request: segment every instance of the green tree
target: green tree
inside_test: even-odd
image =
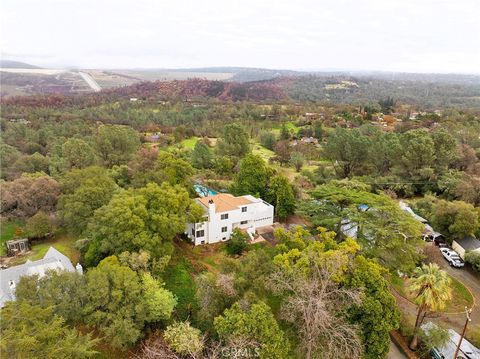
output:
[[[67,228],[74,234],[80,234],[86,230],[88,222],[96,210],[109,202],[117,187],[113,180],[105,169],[98,167],[87,167],[89,168],[78,170],[73,170],[65,174],[61,182],[63,187],[63,194],[59,200],[59,213]]]
[[[249,154],[240,162],[240,168],[239,172],[235,178],[232,190],[237,195],[241,195],[250,194],[256,196],[264,197],[266,192],[268,182],[271,172],[264,160],[259,155]]]
[[[311,193],[314,200],[305,201],[300,204],[299,212],[307,216],[315,226],[321,226],[329,228],[337,233],[337,241],[347,234],[354,235],[362,247],[363,252],[370,257],[379,258],[382,264],[393,269],[399,269],[405,272],[410,272],[415,268],[416,264],[422,257],[418,250],[422,243],[420,239],[423,228],[422,224],[400,208],[397,202],[384,194],[375,194],[367,192],[364,184],[353,181],[332,181],[328,184],[319,186]]]
[[[416,349],[418,344],[418,334],[425,317],[428,313],[440,310],[444,308],[447,301],[451,299],[452,293],[451,284],[451,280],[447,273],[439,268],[437,264],[433,263],[425,264],[415,270],[414,276],[411,280],[409,289],[415,297],[415,301],[418,306],[418,308],[412,339],[410,346],[411,349]]]
[[[172,293],[164,288],[161,283],[156,280],[147,272],[146,272],[141,275],[144,296],[144,300],[147,310],[147,321],[151,322],[155,322],[160,320],[169,319],[178,301]]]
[[[234,344],[236,340],[243,339],[252,343],[249,347],[251,354],[256,353],[257,345],[259,346],[259,356],[263,358],[270,358],[274,359],[285,358],[288,356],[290,346],[287,339],[278,324],[273,315],[269,306],[263,302],[251,304],[249,308],[242,308],[239,303],[235,303],[231,308],[225,310],[222,316],[216,317],[214,321],[215,329],[222,340],[232,340]]]
[[[12,179],[16,175],[14,171],[13,165],[18,159],[21,155],[20,151],[19,151],[14,147],[2,142],[0,144],[0,162],[2,165],[2,170],[0,175],[2,179]]]
[[[187,188],[191,185],[191,178],[194,172],[194,170],[190,164],[186,161],[181,158],[179,158],[170,153],[162,150],[159,154],[155,168],[155,170],[160,177],[160,181],[157,181],[158,185],[165,181],[172,185],[181,185]]]
[[[280,140],[289,140],[291,136],[291,134],[285,123],[282,123],[280,134]]]
[[[114,347],[126,347],[135,343],[142,335],[142,331],[148,316],[148,310],[142,290],[142,285],[137,273],[127,267],[121,266],[116,256],[112,256],[102,260],[98,266],[88,271],[86,275],[86,288],[87,302],[85,306],[85,320],[87,324],[96,326],[109,340]]]
[[[22,277],[16,287],[16,297],[18,301],[25,301],[33,305],[39,305],[44,308],[51,308],[55,314],[60,316],[66,320],[68,324],[74,324],[82,321],[83,317],[83,309],[87,302],[85,290],[86,285],[84,276],[76,272],[58,271],[53,270],[48,272],[41,278],[37,275]]]
[[[243,232],[240,229],[236,228],[233,231],[229,240],[227,243],[226,248],[227,253],[231,255],[240,255],[246,248],[248,244],[248,239],[249,239],[248,235]]]
[[[201,169],[207,169],[213,167],[213,156],[209,148],[205,143],[201,141],[197,141],[191,155],[192,164],[194,168]]]
[[[440,129],[432,133],[432,139],[434,144],[435,156],[435,165],[437,172],[441,173],[445,171],[448,167],[454,163],[457,158],[456,147],[456,141],[452,134],[450,134],[446,129]]]
[[[442,200],[437,200],[434,205],[433,214],[433,225],[442,233],[453,238],[462,238],[476,233],[480,227],[479,213],[478,212],[473,205],[460,201],[453,201],[453,202]]]
[[[140,145],[139,135],[136,131],[129,127],[118,125],[102,125],[97,130],[94,136],[94,142],[95,148],[100,159],[104,165],[110,168],[114,165],[126,164],[131,158]]]
[[[366,136],[362,135],[358,129],[354,129],[350,130],[341,128],[337,128],[334,133],[330,135],[324,148],[324,156],[333,163],[335,170],[339,176],[343,178],[352,176],[355,172],[364,162],[368,160],[369,156],[370,141]]]
[[[60,146],[60,152],[53,161],[52,165],[56,171],[65,172],[73,168],[78,169],[86,168],[95,164],[97,160],[93,147],[82,139],[76,138],[69,138]]]
[[[273,177],[270,181],[266,195],[266,200],[273,205],[274,205],[276,214],[281,220],[285,220],[288,215],[294,213],[296,203],[293,189],[291,184],[289,183],[288,178],[280,174]]]
[[[259,135],[259,141],[261,145],[270,150],[273,150],[274,147],[277,140],[277,139],[274,133],[269,131],[261,131]]]
[[[44,358],[53,359],[62,358],[66,359],[73,358],[85,358],[92,357],[98,353],[93,348],[95,341],[91,340],[89,336],[80,335],[76,330],[66,326],[62,317],[53,314],[52,309],[33,305],[23,301],[9,302],[2,310],[2,317],[0,329],[1,336],[0,343],[0,355],[5,358],[26,358],[37,359]]]
[[[54,227],[50,218],[47,214],[42,211],[38,211],[36,214],[27,220],[25,228],[25,232],[29,238],[41,238],[53,233],[54,231]]]
[[[399,137],[396,133],[386,133],[382,132],[374,138],[371,144],[372,150],[371,160],[379,174],[384,175],[388,173],[393,167],[397,163],[401,149]]]
[[[320,140],[322,139],[324,134],[324,130],[320,121],[315,121],[313,124],[313,137],[318,138],[316,139]]]
[[[36,152],[31,155],[19,157],[17,161],[13,164],[14,171],[18,173],[31,173],[40,172],[49,173],[50,159],[39,153]]]
[[[403,134],[400,138],[400,143],[402,150],[398,167],[400,174],[405,178],[413,180],[427,180],[431,179],[434,173],[433,169],[435,160],[435,144],[429,133],[423,129],[418,129],[414,130],[411,130]]]
[[[228,156],[240,158],[244,157],[250,150],[249,140],[249,136],[239,123],[232,123],[231,124],[227,124],[224,128],[222,136],[219,138],[217,146],[219,154],[223,156]]]
[[[400,314],[397,308],[395,297],[389,292],[389,285],[384,277],[386,270],[376,263],[361,256],[357,256],[354,261],[354,267],[351,275],[347,280],[348,285],[353,288],[360,288],[362,291],[360,304],[356,305],[350,309],[350,317],[353,322],[359,324],[361,329],[361,336],[364,347],[364,357],[370,359],[385,358],[389,352],[390,344],[390,338],[389,333],[399,327]]]
[[[294,153],[293,151],[290,157],[290,163],[295,167],[296,171],[296,172],[300,172],[301,169],[305,163],[305,156],[300,152],[295,151]]]
[[[96,211],[89,224],[88,231],[90,240],[86,248],[85,260],[88,265],[93,265],[106,256],[113,254],[119,254],[125,251],[132,251],[137,252],[143,249],[149,251],[152,257],[158,258],[162,256],[171,254],[173,237],[184,231],[187,222],[196,222],[203,214],[202,209],[189,197],[188,193],[183,187],[177,186],[173,187],[164,182],[161,186],[154,183],[150,183],[145,188],[124,190],[114,196],[109,203]]]
[[[179,354],[184,355],[189,355],[193,357],[197,355],[203,350],[204,344],[202,335],[200,330],[195,328],[191,326],[189,322],[177,322],[167,327],[164,333],[165,340],[174,351]]]
[[[480,272],[480,253],[473,251],[467,251],[465,254],[465,262],[469,263],[471,264],[473,269],[479,272]]]

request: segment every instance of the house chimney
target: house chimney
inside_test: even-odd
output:
[[[9,286],[11,294],[13,299],[15,299],[15,295],[16,285],[14,281],[12,280],[9,281]]]
[[[78,263],[75,268],[76,270],[79,274],[83,274],[83,268],[81,264],[79,263]]]
[[[216,206],[212,198],[208,202],[208,210],[209,220],[210,220],[214,217],[216,210]]]

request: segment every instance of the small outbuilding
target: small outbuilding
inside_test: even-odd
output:
[[[474,237],[470,236],[471,237],[466,237],[462,239],[457,239],[453,240],[452,244],[452,248],[457,252],[462,259],[464,259],[465,254],[467,251],[471,251],[476,252],[480,254],[480,240],[479,240]]]
[[[29,240],[26,238],[22,238],[24,239],[20,239],[10,240],[6,241],[7,252],[9,256],[13,256],[19,253],[27,252],[30,248],[29,244]]]

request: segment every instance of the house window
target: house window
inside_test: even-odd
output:
[[[224,213],[226,214],[221,214],[221,220],[229,219],[228,218],[228,213]]]
[[[242,212],[247,212],[247,207],[242,207]]]
[[[195,236],[195,229],[193,228],[191,229],[192,235],[193,236]]]
[[[196,236],[197,238],[200,237],[204,237],[204,230],[200,230],[196,232]]]
[[[240,224],[243,225],[247,224],[249,222],[246,220],[242,221],[241,220]]]
[[[227,232],[227,227],[225,226],[226,227],[222,227],[221,230],[223,232]]]
[[[203,240],[202,239],[201,244],[205,244],[205,240]]]

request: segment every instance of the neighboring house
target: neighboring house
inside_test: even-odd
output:
[[[80,264],[74,267],[68,257],[67,257],[51,246],[43,258],[36,261],[27,260],[27,262],[21,265],[14,266],[6,269],[0,270],[0,309],[4,306],[7,301],[15,300],[15,288],[22,276],[38,275],[42,278],[48,270],[64,270],[72,272],[76,270],[82,274],[82,268]]]
[[[230,194],[222,193],[195,199],[204,208],[205,214],[204,221],[197,223],[189,223],[185,232],[195,245],[214,243],[228,240],[235,228],[245,230],[252,238],[257,228],[272,225],[274,218],[274,206],[258,198],[248,195],[236,197]]]
[[[471,251],[476,252],[480,254],[480,241],[477,239],[473,237],[466,237],[462,239],[457,239],[453,240],[452,245],[453,250],[455,250],[459,255],[463,260],[465,255],[466,251]]]
[[[460,339],[460,335],[456,331],[452,329],[448,329],[449,338],[444,346],[440,347],[436,347],[432,349],[430,353],[430,357],[434,359],[446,359],[453,358],[458,344]],[[457,358],[474,359],[480,358],[480,350],[470,343],[467,339],[463,338]],[[422,325],[422,329],[428,332],[429,329],[432,329],[437,327],[434,323],[428,322]]]

